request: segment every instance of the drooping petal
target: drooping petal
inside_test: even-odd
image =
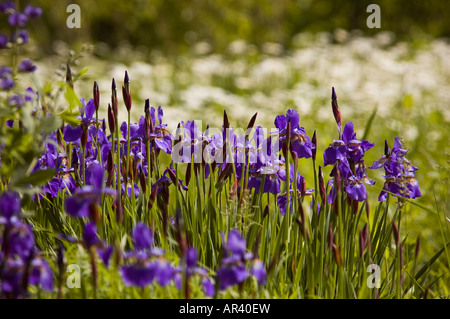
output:
[[[21,210],[21,206],[20,197],[17,193],[11,192],[5,192],[0,195],[0,214],[6,218],[8,219],[15,214],[19,213]]]
[[[70,125],[66,125],[64,129],[64,138],[65,142],[74,142],[78,141],[81,136],[83,132],[81,126],[78,126],[74,127]]]
[[[366,189],[364,184],[358,183],[349,183],[345,188],[345,190],[349,197],[352,199],[360,202],[365,200],[367,197]]]
[[[89,248],[96,245],[100,242],[100,240],[97,234],[97,226],[96,228],[95,224],[89,223],[85,225],[85,226],[83,234],[83,240],[87,247]]]
[[[291,126],[291,130],[293,130],[299,127],[299,116],[296,110],[292,109],[289,109],[286,114],[287,120],[288,121],[290,121]]]
[[[262,285],[266,283],[267,281],[267,275],[266,270],[264,266],[264,263],[260,260],[258,259],[254,261],[251,270],[251,274],[257,279],[259,284]]]
[[[71,217],[76,218],[84,218],[89,216],[89,209],[90,201],[84,198],[82,198],[78,196],[73,196],[65,199],[65,207],[66,211]]]
[[[155,279],[158,269],[154,263],[147,263],[142,265],[140,264],[125,266],[122,267],[121,270],[123,280],[126,286],[135,286],[143,288],[151,283]]]
[[[144,224],[140,222],[138,222],[135,227],[132,236],[134,242],[135,248],[135,249],[139,250],[143,250],[150,249],[153,243],[153,234],[151,230]]]
[[[279,130],[284,129],[285,129],[287,125],[287,117],[286,119],[285,115],[278,115],[275,119],[274,123],[277,129],[278,128]]]
[[[244,264],[239,264],[241,265],[225,266],[220,268],[217,273],[217,278],[220,284],[220,290],[224,290],[233,285],[238,284],[244,281],[249,275]]]
[[[354,127],[352,122],[349,122],[345,125],[342,136],[343,141],[347,144],[350,141],[354,139],[356,139],[356,135],[354,132]]]
[[[237,230],[233,229],[234,230],[231,230],[228,236],[227,243],[228,249],[234,254],[236,254],[240,256],[243,256],[245,252],[246,248],[246,239],[242,237],[242,236]]]

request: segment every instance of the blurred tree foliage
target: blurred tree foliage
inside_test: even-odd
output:
[[[393,31],[400,38],[406,38],[422,32],[438,37],[450,36],[450,2],[439,0],[418,1],[400,0],[360,0],[356,1],[336,0],[188,0],[118,0],[72,1],[66,0],[60,1],[37,0],[33,2],[44,9],[43,21],[41,25],[35,27],[34,35],[47,52],[52,50],[52,41],[57,39],[72,43],[89,41],[96,42],[103,42],[114,48],[127,42],[134,47],[144,46],[150,49],[158,49],[167,54],[181,53],[187,50],[191,44],[200,41],[207,41],[215,52],[221,53],[232,40],[241,39],[257,45],[267,42],[277,42],[289,49],[293,35],[303,31],[334,31],[337,27],[349,30],[359,29],[365,34],[370,35],[382,30]],[[367,14],[366,9],[370,3],[377,3],[381,8],[381,29],[369,29],[366,25]],[[70,29],[66,27],[66,20],[69,15],[65,10],[70,3],[77,3],[81,9],[81,29]]]

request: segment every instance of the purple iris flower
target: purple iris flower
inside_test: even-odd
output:
[[[250,274],[246,267],[246,261],[254,259],[254,254],[246,252],[246,241],[238,231],[233,229],[228,235],[227,241],[224,245],[225,257],[221,260],[221,265],[216,274],[216,278],[219,282],[219,286],[220,290],[224,290],[231,286],[243,282]],[[262,274],[257,271],[253,273],[258,277],[262,278]],[[223,242],[224,242],[223,233],[221,233]],[[233,253],[230,256],[229,253]]]
[[[259,284],[262,285],[267,283],[267,273],[264,264],[261,260],[257,259],[256,258],[253,262],[250,273],[257,279]]]
[[[24,29],[20,29],[19,31],[12,34],[11,37],[11,42],[20,42],[23,44],[25,44],[29,42],[29,36],[28,31]]]
[[[197,250],[192,247],[187,250],[185,258],[186,258],[186,264],[185,273],[187,279],[195,275],[199,275],[202,279],[202,283],[206,296],[213,296],[215,292],[214,286],[210,278],[209,278],[207,270],[201,267],[197,266],[198,258]],[[175,267],[175,273],[173,273],[173,279],[178,289],[181,289],[182,267]]]
[[[287,194],[282,194],[277,196],[277,205],[280,209],[281,215],[282,213],[283,217],[286,211],[287,203]],[[291,204],[292,200],[292,195],[289,195],[289,201]],[[292,204],[290,207],[292,208]]]
[[[135,286],[143,288],[148,285],[152,283],[158,273],[158,269],[156,264],[147,260],[140,260],[133,265],[121,266],[121,272],[123,280],[126,286]]]
[[[410,161],[404,156],[407,154],[407,150],[403,148],[402,144],[399,137],[395,137],[393,149],[389,151],[389,147],[386,140],[385,147],[385,153],[380,160],[375,161],[370,168],[373,169],[377,169],[383,167],[386,175],[384,175],[385,183],[379,197],[379,201],[384,201],[387,199],[388,191],[402,197],[413,198],[419,197],[422,195],[419,187],[419,184],[415,177],[415,173],[418,168],[412,165]]]
[[[295,181],[297,189],[297,193],[296,197],[297,199],[303,196],[308,196],[313,195],[314,189],[306,190],[306,183],[304,178],[298,171]],[[277,205],[280,209],[281,214],[284,216],[286,209],[288,197],[286,192],[277,196]],[[293,202],[292,201],[292,195],[294,191],[293,182],[294,184],[294,164],[290,164],[290,176],[289,203]],[[282,181],[286,182],[286,168],[282,167],[278,174]]]
[[[110,258],[113,252],[113,247],[106,244],[107,243],[99,238],[97,233],[97,229],[96,225],[92,223],[85,224],[83,235],[83,241],[87,248],[95,247],[98,254],[104,263],[105,267],[108,267]]]
[[[0,4],[0,12],[6,13],[10,13],[8,12],[11,11],[15,10],[15,3],[13,1],[9,0],[8,0],[1,3]]]
[[[24,105],[26,101],[22,95],[18,94],[13,94],[8,100],[8,105],[14,107],[20,107]]]
[[[104,171],[100,164],[94,163],[87,167],[86,172],[86,179],[87,185],[78,190],[73,196],[66,199],[65,206],[67,213],[74,218],[79,217],[89,217],[90,205],[95,205],[99,204],[102,194],[116,196],[116,191],[108,187],[103,187],[104,179]]]
[[[17,193],[11,192],[3,192],[0,196],[0,212],[1,216],[8,220],[14,215],[16,215],[20,213],[21,209],[21,204],[20,197]]]
[[[38,7],[30,5],[27,5],[24,10],[24,13],[28,18],[33,19],[40,17],[42,13],[42,9]]]
[[[25,292],[23,288],[23,277],[25,268],[25,264],[23,260],[19,259],[14,259],[8,258],[5,263],[1,275],[0,273],[1,281],[1,290],[3,294],[9,296],[13,298],[17,298],[24,297]]]
[[[0,89],[7,90],[9,90],[14,87],[15,83],[13,79],[9,77],[5,77],[7,78],[2,78],[0,81]]]
[[[304,128],[299,126],[299,116],[296,110],[290,108],[286,113],[286,115],[278,115],[275,120],[275,125],[278,130],[280,141],[284,145],[287,141],[287,137],[288,133],[290,133],[291,144],[290,149],[298,158],[310,158],[312,155],[312,150],[315,149],[315,145],[311,141]],[[290,132],[287,131],[288,124],[290,121]]]
[[[6,245],[8,248],[8,252],[9,256],[17,256],[25,260],[32,254],[34,247],[34,238],[31,226],[23,224],[21,221],[12,219],[8,227],[10,227],[9,233],[6,239]]]
[[[16,27],[24,27],[26,24],[28,20],[28,16],[22,13],[16,12],[14,13],[12,13],[8,18],[8,22],[11,26]]]
[[[95,224],[89,223],[85,225],[83,235],[83,241],[87,247],[88,248],[95,246],[100,242],[100,240],[97,234],[97,228]]]
[[[153,244],[153,234],[150,228],[149,228],[144,224],[140,222],[138,222],[135,227],[133,231],[132,236],[134,243],[135,249],[140,250],[149,250]]]
[[[36,66],[34,65],[30,59],[25,59],[27,60],[23,60],[19,65],[19,71],[22,72],[34,72],[36,70]]]
[[[76,126],[66,125],[64,129],[64,139],[66,143],[71,142],[77,142],[80,138],[83,132],[83,131],[81,126]]]
[[[342,140],[336,140],[325,150],[323,155],[324,161],[324,166],[330,165],[334,165],[337,160],[343,161],[345,160],[356,163],[361,161],[363,157],[365,152],[374,146],[374,144],[364,140],[360,141],[356,139],[356,134],[354,131],[353,123],[350,122],[345,125],[342,136]]]
[[[173,278],[175,271],[171,264],[162,258],[163,252],[162,250],[153,246],[153,233],[145,224],[138,222],[133,231],[132,236],[134,244],[134,251],[124,253],[125,260],[133,259],[133,262],[121,267],[121,271],[122,277],[126,286],[131,286],[144,287],[150,284],[156,279],[161,286],[167,285]],[[156,260],[152,260],[153,257],[160,257]]]
[[[6,35],[2,34],[0,34],[0,49],[5,48],[7,45],[9,41],[8,37]]]
[[[49,291],[53,291],[53,273],[48,263],[44,258],[40,257],[35,257],[31,263],[31,272],[29,282],[32,285],[40,285],[44,290]]]
[[[254,188],[256,193],[258,193],[260,189],[262,181],[264,180],[263,193],[269,192],[273,194],[276,194],[280,192],[280,183],[279,174],[280,166],[282,163],[277,154],[279,150],[273,148],[274,144],[271,138],[265,139],[263,133],[261,126],[256,127],[254,136],[252,140],[255,143],[255,147],[249,152],[250,164],[249,171],[248,188],[250,189]]]

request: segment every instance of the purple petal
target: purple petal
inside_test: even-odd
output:
[[[355,183],[351,183],[345,187],[345,190],[349,197],[352,199],[360,202],[365,200],[367,197],[366,189],[364,185],[365,184]]]
[[[132,236],[134,242],[135,248],[135,249],[139,250],[143,250],[150,249],[152,244],[153,244],[153,234],[151,230],[144,224],[140,222],[138,222],[135,227]]]
[[[79,217],[84,218],[89,216],[89,207],[90,203],[87,199],[81,198],[77,196],[73,196],[68,198],[65,200],[65,207],[66,211],[71,217],[75,218]]]
[[[81,126],[78,126],[74,127],[70,125],[66,125],[64,129],[64,138],[65,142],[74,142],[78,141],[82,134],[82,130]]]

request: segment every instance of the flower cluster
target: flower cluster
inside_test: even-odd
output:
[[[48,263],[35,246],[34,237],[31,226],[25,223],[20,220],[21,204],[20,196],[12,192],[3,192],[0,197],[0,225],[4,226],[3,236],[0,237],[0,281],[1,285],[0,290],[0,296],[4,298],[23,298],[28,296],[27,290],[29,285],[41,286],[45,291],[53,291],[53,273]]]
[[[137,223],[133,231],[132,235],[134,246],[134,250],[129,251],[122,253],[126,263],[121,268],[121,272],[125,285],[129,286],[144,287],[150,285],[153,281],[157,281],[159,285],[164,287],[173,281],[178,289],[181,289],[182,275],[183,269],[187,280],[195,274],[201,276],[206,295],[211,296],[214,294],[214,287],[209,277],[206,269],[197,266],[198,255],[195,248],[189,248],[187,252],[184,269],[181,265],[174,267],[164,256],[164,250],[153,246],[153,233],[144,223]]]
[[[354,131],[354,127],[352,122],[348,122],[345,126],[341,134],[341,117],[337,101],[337,97],[334,88],[332,90],[332,108],[335,119],[338,126],[339,135],[339,139],[333,141],[323,153],[324,165],[334,165],[331,175],[330,183],[333,184],[328,197],[328,202],[332,204],[335,200],[337,189],[343,186],[345,191],[350,199],[360,202],[366,200],[367,196],[367,191],[364,183],[373,185],[375,182],[369,179],[365,173],[366,167],[363,159],[365,152],[374,146],[374,144],[364,140],[362,141],[358,140]]]
[[[21,13],[13,1],[6,1],[1,3],[0,4],[0,12],[8,15],[8,24],[11,26],[12,30],[10,35],[0,34],[0,49],[9,48],[26,44],[29,40],[28,31],[24,28],[30,19],[35,19],[40,17],[42,13],[42,9],[28,4]],[[0,69],[0,89],[5,90],[11,90],[15,85],[14,78],[16,70],[3,66]],[[18,72],[35,72],[36,67],[30,59],[24,59],[18,64]]]
[[[383,167],[385,171],[385,176],[384,174],[385,182],[383,188],[379,196],[379,201],[385,201],[389,192],[407,198],[413,198],[420,197],[421,193],[418,182],[415,178],[415,172],[418,168],[412,165],[410,161],[404,156],[407,154],[407,150],[403,149],[402,144],[399,137],[395,137],[393,149],[391,151],[386,140],[385,143],[385,153],[380,160],[375,161],[369,168],[376,169]]]
[[[367,178],[366,167],[363,158],[366,151],[375,145],[366,141],[361,141],[356,138],[356,133],[354,132],[353,123],[349,122],[345,126],[343,130],[342,139],[335,140],[324,152],[323,156],[324,160],[324,165],[335,165],[331,174],[334,179],[332,181],[333,185],[328,198],[329,203],[334,202],[336,194],[336,187],[334,184],[336,180],[336,176],[342,177],[345,191],[350,198],[359,202],[364,201],[367,197],[367,191],[364,183],[372,184],[375,182]]]
[[[229,232],[227,241],[225,242],[222,233],[222,240],[224,248],[224,257],[221,262],[221,265],[217,272],[216,279],[219,283],[219,289],[224,290],[231,286],[242,283],[246,279],[248,278],[250,274],[256,278],[259,284],[266,284],[266,271],[263,262],[254,256],[254,254],[246,251],[246,241],[237,230],[234,229]],[[251,260],[250,273],[247,269],[246,262]]]

